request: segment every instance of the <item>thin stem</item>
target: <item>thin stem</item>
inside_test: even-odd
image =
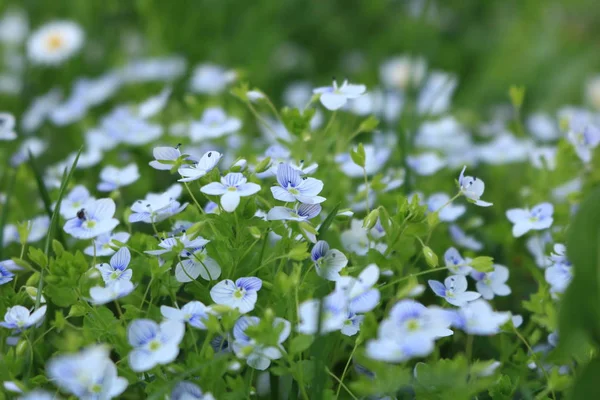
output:
[[[370,213],[369,193],[369,191],[370,191],[368,178],[366,168],[367,167],[363,166],[363,174],[365,186],[366,194],[366,202],[367,214]]]
[[[394,281],[389,282],[381,286],[381,288],[401,282],[409,279],[415,277],[428,274],[431,273],[440,271],[445,270],[449,267],[445,266],[428,270],[417,273],[409,274],[409,275]]]
[[[205,213],[202,207],[197,200],[193,194],[187,182],[183,182],[190,196],[197,207],[201,214],[203,214]]]
[[[336,399],[338,398],[343,384],[344,379],[352,359],[355,352],[359,344],[359,342],[358,337],[357,339],[349,357],[348,360],[345,365],[344,369],[340,378],[338,388],[336,392]]]
[[[534,362],[537,368],[541,370],[545,378],[553,400],[556,400],[556,397],[554,391],[551,387],[550,382],[550,378],[545,368],[540,363],[538,359],[537,355],[533,350],[527,341],[513,325],[513,329],[518,338],[521,340],[531,354]]]
[[[340,387],[343,387],[353,400],[358,400],[358,399],[342,381],[334,374],[327,368],[325,368],[328,374],[332,377],[338,382]]]

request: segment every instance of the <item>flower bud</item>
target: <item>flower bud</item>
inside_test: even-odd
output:
[[[269,157],[267,157],[261,161],[256,165],[255,172],[257,173],[261,173],[265,171],[269,168],[271,163],[271,158]]]
[[[428,265],[433,268],[437,267],[439,264],[438,258],[437,256],[429,246],[424,246],[422,250],[423,254]]]
[[[379,209],[374,209],[367,215],[363,221],[363,228],[370,229],[372,229],[376,224],[379,217]]]

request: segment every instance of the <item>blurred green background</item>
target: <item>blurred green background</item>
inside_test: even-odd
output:
[[[600,72],[600,10],[597,0],[506,0],[496,1],[468,0],[420,1],[398,0],[132,0],[2,0],[0,11],[13,7],[26,9],[32,29],[52,19],[73,19],[82,24],[88,37],[87,53],[96,55],[70,64],[68,69],[53,69],[33,74],[27,82],[35,93],[40,93],[58,83],[66,86],[74,74],[92,76],[125,62],[129,33],[139,32],[146,40],[142,55],[162,55],[177,53],[185,56],[191,64],[208,61],[243,69],[251,83],[270,93],[278,93],[292,80],[307,79],[316,84],[327,84],[332,76],[343,76],[372,85],[377,82],[379,63],[392,56],[405,53],[425,56],[431,67],[456,72],[461,79],[454,103],[462,107],[478,108],[507,99],[507,89],[512,84],[526,85],[527,89],[527,107],[549,109],[563,104],[581,102],[584,83],[588,77]],[[13,103],[10,109],[21,109]]]

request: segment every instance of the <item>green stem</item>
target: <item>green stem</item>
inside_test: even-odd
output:
[[[336,392],[336,399],[338,398],[343,384],[344,379],[355,352],[359,344],[359,342],[358,337],[355,342],[355,344],[345,365],[344,369],[340,378],[338,388]]]
[[[518,338],[521,340],[531,354],[534,362],[537,368],[541,370],[546,380],[547,387],[550,388],[550,392],[553,400],[556,400],[556,397],[554,391],[551,387],[550,378],[547,372],[543,366],[539,361],[537,355],[524,337],[520,333],[513,325],[513,329]]]
[[[327,373],[332,377],[339,383],[339,387],[343,387],[353,400],[358,400],[358,398],[352,393],[348,387],[344,384],[343,383],[340,378],[339,378],[334,374],[327,368],[325,368]],[[337,396],[336,394],[336,398],[337,400]]]
[[[193,194],[187,182],[184,182],[184,186],[185,186],[190,196],[201,214],[203,214],[205,213],[202,207],[197,200]]]

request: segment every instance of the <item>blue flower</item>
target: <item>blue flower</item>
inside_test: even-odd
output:
[[[32,313],[25,307],[19,305],[8,308],[4,317],[4,321],[0,322],[0,326],[10,329],[21,331],[37,324],[44,318],[46,311],[46,306],[44,305]]]
[[[134,222],[157,223],[178,214],[186,208],[188,203],[182,204],[175,199],[180,193],[180,185],[174,186],[162,194],[149,193],[144,200],[137,200],[131,207],[132,213],[129,217],[129,222]]]
[[[218,304],[225,305],[238,310],[242,314],[253,310],[257,299],[257,292],[262,288],[262,282],[259,278],[253,277],[244,277],[236,280],[235,284],[232,280],[226,279],[216,284],[210,291],[211,298]]]
[[[109,256],[115,253],[115,250],[110,246],[118,246],[112,241],[118,241],[122,243],[126,243],[129,239],[131,235],[127,232],[117,232],[113,233],[109,233],[103,234],[95,238],[93,245],[89,246],[84,249],[84,254],[91,256],[95,255],[99,257],[104,256]]]
[[[188,381],[181,381],[174,387],[171,393],[170,400],[214,400],[214,397],[209,393],[203,393],[200,387],[193,383]]]
[[[506,296],[511,293],[511,289],[506,283],[509,277],[509,271],[507,267],[498,264],[494,264],[494,271],[487,273],[476,271],[471,271],[471,276],[477,281],[476,285],[477,291],[481,294],[484,299],[489,300],[493,299],[495,295],[500,296]]]
[[[487,202],[480,199],[483,194],[485,189],[485,185],[483,181],[475,177],[469,176],[464,175],[467,166],[464,166],[461,172],[458,180],[460,188],[461,193],[471,202],[479,206],[484,207],[488,207],[494,204]]]
[[[353,336],[359,332],[362,323],[364,319],[364,315],[354,314],[356,313],[349,312],[347,318],[344,322],[342,327],[340,331],[344,335],[349,336]]]
[[[83,210],[82,215],[68,220],[65,224],[63,228],[65,232],[78,239],[90,239],[109,232],[113,230],[120,222],[113,217],[115,213],[116,206],[112,199],[99,199],[91,203]]]
[[[160,324],[148,319],[137,319],[130,323],[128,330],[128,338],[129,344],[133,346],[133,350],[129,354],[129,363],[133,371],[137,372],[141,372],[149,370],[155,366],[161,364],[168,364],[174,361],[179,353],[179,344],[183,338],[185,330],[184,324],[176,321],[166,321]]]
[[[202,140],[218,138],[237,131],[241,128],[242,124],[239,119],[232,117],[228,117],[226,113],[220,108],[213,107],[205,109],[200,121],[191,122],[190,131],[190,136],[193,142],[197,142]]]
[[[8,270],[0,263],[0,285],[2,285],[9,282],[13,280],[14,276],[14,274],[13,274]]]
[[[135,288],[132,282],[123,278],[122,280],[115,280],[113,283],[106,286],[105,287],[97,286],[90,288],[91,303],[98,305],[102,305],[126,296],[132,292]]]
[[[461,275],[467,275],[472,271],[472,267],[469,264],[470,260],[462,258],[458,250],[453,247],[451,247],[445,252],[444,256],[445,264],[448,270],[454,274]]]
[[[100,174],[101,182],[96,186],[99,191],[109,192],[113,191],[121,187],[129,185],[137,181],[140,177],[137,164],[132,163],[122,168],[118,168],[110,165],[103,168]]]
[[[480,293],[469,291],[467,291],[468,284],[465,276],[461,275],[453,275],[448,277],[444,280],[444,284],[438,281],[432,280],[428,281],[429,285],[436,295],[445,299],[450,304],[460,307],[465,305],[469,302],[477,299],[482,296]]]
[[[222,154],[216,151],[207,151],[201,158],[197,163],[190,165],[183,166],[178,169],[178,173],[183,177],[178,182],[187,182],[191,181],[196,180],[204,176],[214,168],[218,163],[222,157]]]
[[[267,220],[287,220],[296,221],[300,222],[307,221],[317,216],[321,213],[322,207],[318,204],[298,204],[294,209],[286,208],[288,207],[277,206],[273,207],[267,214]]]
[[[322,334],[339,330],[343,327],[348,315],[348,301],[345,294],[341,291],[336,291],[326,296],[323,300],[313,299],[308,300],[300,304],[298,309],[298,313],[300,321],[297,329],[300,333],[309,334],[316,334],[319,326],[319,315],[321,315],[320,333]]]
[[[506,211],[506,215],[510,222],[514,223],[512,231],[514,237],[519,237],[531,230],[541,230],[549,228],[553,222],[552,214],[554,209],[552,203],[541,203],[533,207],[531,210],[527,209],[510,209]]]
[[[280,186],[276,186],[271,188],[272,193],[275,199],[286,202],[293,202],[298,201],[307,204],[316,204],[321,203],[327,199],[317,196],[323,188],[323,182],[314,178],[302,178],[301,172],[293,168],[288,164],[283,163],[278,165],[277,176],[277,180]]]
[[[347,103],[349,99],[355,99],[363,95],[366,91],[366,86],[361,84],[351,84],[345,79],[340,87],[334,78],[332,86],[320,87],[313,90],[313,94],[320,94],[319,98],[322,105],[329,110],[336,110],[341,108]]]
[[[100,272],[104,281],[107,286],[121,280],[130,281],[132,276],[132,270],[127,268],[130,262],[131,258],[130,252],[127,247],[122,247],[110,258],[110,264],[104,263],[97,265],[96,267]]]
[[[355,313],[363,313],[373,310],[379,302],[380,298],[380,292],[374,286],[379,278],[379,268],[374,264],[370,264],[359,274],[358,278],[347,276],[340,277],[336,282],[335,291],[343,293],[348,303],[348,311]]]
[[[498,333],[501,325],[507,322],[510,318],[511,314],[507,312],[495,312],[492,308],[489,303],[482,299],[467,303],[456,312],[456,316],[453,322],[454,326],[465,331],[466,333],[476,335],[492,335]]]

